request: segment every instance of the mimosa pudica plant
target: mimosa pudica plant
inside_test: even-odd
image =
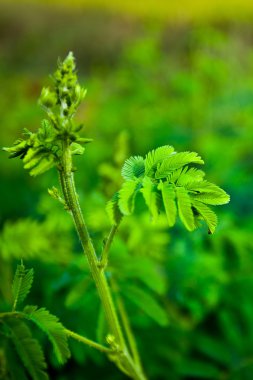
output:
[[[53,187],[48,191],[52,197],[60,202],[71,215],[92,275],[106,319],[108,333],[104,345],[90,340],[64,327],[56,316],[52,315],[46,309],[27,305],[22,310],[21,306],[30,290],[33,280],[33,269],[26,269],[22,261],[17,268],[13,283],[13,309],[0,314],[0,330],[6,341],[6,348],[9,353],[15,347],[12,357],[19,356],[24,366],[18,370],[25,380],[27,372],[33,380],[48,380],[45,358],[38,340],[33,337],[27,321],[33,322],[47,335],[54,348],[54,352],[59,363],[64,364],[70,356],[68,345],[68,338],[73,338],[102,352],[124,373],[132,379],[143,380],[147,378],[142,366],[138,348],[122,300],[116,303],[112,295],[112,283],[108,281],[106,274],[109,258],[110,247],[117,232],[122,218],[133,213],[139,196],[143,197],[148,210],[155,223],[160,213],[165,212],[169,227],[174,227],[178,215],[187,231],[193,231],[204,222],[207,226],[209,234],[213,234],[217,225],[217,217],[211,206],[229,203],[229,195],[219,187],[205,179],[205,173],[194,166],[204,164],[202,159],[196,152],[176,152],[172,146],[166,145],[150,151],[145,157],[135,156],[128,158],[122,168],[123,183],[120,189],[113,195],[106,208],[112,226],[108,236],[104,243],[101,255],[96,252],[80,206],[74,178],[76,170],[73,164],[73,157],[84,153],[86,144],[91,143],[91,139],[80,135],[83,125],[75,122],[75,114],[86,93],[85,89],[78,83],[74,55],[71,52],[63,62],[59,61],[57,69],[52,78],[53,84],[52,88],[43,88],[39,101],[47,115],[37,132],[24,131],[23,138],[16,141],[12,147],[4,148],[9,154],[10,158],[19,157],[23,160],[24,168],[28,170],[31,176],[37,176],[54,167],[59,175],[60,189]],[[10,369],[10,376],[14,379],[18,372],[14,367]]]

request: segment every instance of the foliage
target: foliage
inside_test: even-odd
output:
[[[117,224],[120,218],[117,209],[124,215],[130,215],[134,209],[135,199],[138,192],[142,193],[153,219],[156,220],[160,212],[162,203],[167,215],[169,227],[175,224],[177,209],[181,220],[187,229],[190,231],[194,230],[198,225],[198,220],[202,219],[207,223],[210,233],[213,233],[217,225],[217,219],[216,214],[206,205],[220,205],[229,202],[229,196],[219,187],[203,179],[205,173],[193,167],[188,166],[192,164],[203,164],[203,160],[194,152],[187,152],[177,153],[172,146],[162,146],[148,153],[144,160],[141,156],[135,157],[130,157],[123,166],[122,171],[122,175],[125,180],[122,187],[109,203],[107,210],[113,224]],[[177,200],[177,208],[176,207],[175,200]]]
[[[220,222],[214,236],[207,236],[205,230],[199,229],[190,235],[183,232],[179,223],[168,233],[166,217],[161,213],[156,224],[151,224],[140,196],[136,200],[135,216],[124,217],[111,249],[110,276],[116,277],[120,290],[129,280],[135,287],[147,290],[167,313],[169,323],[165,328],[158,325],[142,310],[122,293],[136,335],[145,367],[151,379],[165,378],[170,367],[172,379],[204,378],[210,372],[214,378],[251,379],[252,335],[252,203],[251,191],[252,187],[252,61],[251,32],[247,25],[231,25],[223,26],[174,26],[162,31],[161,36],[154,33],[129,44],[123,43],[124,55],[117,67],[115,63],[121,58],[119,46],[114,57],[97,55],[94,62],[95,51],[90,52],[84,49],[85,29],[81,32],[82,49],[76,49],[81,63],[80,72],[97,63],[104,66],[94,67],[85,78],[89,93],[85,109],[87,132],[95,137],[94,149],[86,150],[86,159],[77,164],[81,203],[98,250],[102,249],[101,241],[107,234],[109,223],[102,210],[107,198],[121,187],[120,169],[127,157],[139,153],[143,155],[153,147],[173,143],[178,151],[195,150],[207,161],[206,170],[214,182],[218,183],[233,196],[229,208],[219,211]],[[1,169],[2,187],[2,223],[7,216],[5,246],[9,249],[0,263],[1,291],[7,301],[11,285],[12,271],[17,259],[22,257],[35,267],[36,280],[29,297],[32,304],[39,302],[61,318],[64,324],[88,336],[103,342],[106,329],[86,265],[77,255],[80,249],[66,214],[43,195],[45,187],[52,187],[53,170],[31,183],[28,177],[21,176],[17,162],[5,160]],[[2,137],[5,146],[23,125],[33,130],[41,116],[34,105],[38,83],[27,69],[25,78],[10,66],[1,79],[6,90],[0,98],[2,113]],[[70,341],[72,356],[69,366],[57,370],[54,356],[47,355],[50,377],[82,379],[84,371],[88,378],[122,378],[100,355],[75,341]],[[48,51],[60,52],[61,42],[58,34],[55,39],[41,38],[38,50],[43,74],[52,61],[45,63]],[[33,57],[29,62],[28,43],[24,37],[25,44],[18,59],[13,59],[16,69],[31,62],[33,70],[39,70]],[[102,19],[89,14],[98,31]],[[7,356],[18,363],[14,349],[10,352],[6,349]],[[103,35],[111,44],[114,39],[108,36],[108,28],[103,28]],[[98,318],[100,322],[97,333],[93,322]],[[9,195],[13,188],[18,195],[10,199]],[[77,30],[73,24],[73,36],[78,40]],[[85,50],[85,59],[81,62],[81,52]],[[46,353],[46,341],[40,340]],[[82,27],[87,28],[91,24],[82,22]],[[89,168],[97,166],[98,174]],[[32,190],[27,198],[27,186]],[[25,233],[31,228],[31,237]],[[158,290],[146,289],[148,285]],[[0,348],[0,360],[4,358]],[[46,39],[46,50],[42,44]],[[88,190],[84,196],[84,185]],[[0,305],[7,306],[2,299]],[[147,349],[146,342],[152,342]],[[22,378],[19,373],[14,378]],[[60,28],[56,21],[55,28]]]
[[[53,346],[56,357],[59,364],[63,364],[70,356],[67,340],[66,332],[63,326],[59,321],[57,317],[51,314],[44,308],[38,309],[38,306],[27,306],[21,311],[17,311],[17,307],[23,302],[30,291],[33,280],[33,269],[28,269],[21,263],[17,268],[15,274],[12,287],[13,297],[13,305],[12,312],[6,312],[0,313],[0,330],[3,337],[3,347],[8,347],[6,357],[5,370],[6,378],[14,379],[17,374],[23,379],[27,379],[26,370],[33,380],[45,380],[49,378],[46,372],[47,367],[43,351],[40,344],[37,339],[33,337],[30,327],[25,322],[25,320],[31,321],[36,325],[47,335]],[[11,351],[15,349],[22,363],[25,368],[22,368],[19,361],[12,362],[15,355]]]

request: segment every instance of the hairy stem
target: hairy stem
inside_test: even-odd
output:
[[[111,229],[103,249],[102,252],[100,260],[100,265],[102,269],[106,268],[108,263],[108,259],[109,251],[111,245],[114,237],[118,229],[118,225],[113,225]]]
[[[111,282],[114,292],[115,290],[116,296],[116,303],[121,319],[123,327],[125,331],[126,335],[130,348],[134,360],[137,366],[142,370],[142,366],[137,346],[136,342],[130,323],[125,307],[124,303],[118,292],[117,284],[116,283],[112,278]]]
[[[67,336],[72,338],[78,341],[96,349],[104,353],[111,353],[112,351],[111,349],[95,342],[78,334],[71,331],[72,330],[65,329],[65,332]]]
[[[69,141],[63,141],[63,152],[61,164],[59,168],[60,182],[67,207],[71,214],[79,237],[85,254],[87,258],[91,272],[101,300],[110,332],[115,338],[116,342],[120,349],[121,353],[120,361],[117,365],[121,368],[125,368],[127,374],[137,380],[145,379],[144,376],[134,363],[128,351],[127,347],[120,325],[111,294],[104,272],[100,268],[100,262],[97,257],[94,247],[82,214],[75,186],[72,163],[72,158]]]

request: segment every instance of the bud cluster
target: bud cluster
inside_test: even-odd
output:
[[[80,137],[78,133],[84,125],[76,125],[73,119],[78,107],[85,96],[86,90],[79,85],[76,71],[74,55],[70,52],[63,62],[59,61],[57,71],[52,75],[53,83],[53,88],[43,88],[40,97],[39,102],[47,114],[49,120],[43,120],[41,126],[35,134],[27,130],[24,131],[24,138],[16,141],[12,147],[4,148],[10,154],[10,158],[19,156],[24,161],[24,168],[29,170],[31,175],[36,175],[41,174],[60,162],[62,151],[63,142],[67,142],[71,148],[71,153],[79,155],[83,153],[84,149],[82,145],[93,141],[90,139]]]

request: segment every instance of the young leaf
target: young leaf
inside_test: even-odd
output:
[[[176,189],[177,201],[179,216],[185,226],[189,231],[193,231],[196,227],[194,220],[194,216],[191,205],[191,201],[189,196],[186,190],[182,187],[177,187]]]
[[[108,200],[106,207],[106,211],[112,224],[114,225],[118,225],[120,222],[122,218],[122,214],[119,208],[118,202],[119,200],[119,194],[117,191],[113,196],[109,202]]]
[[[134,180],[134,179],[142,177],[144,175],[145,169],[144,161],[143,157],[139,156],[133,156],[131,157],[125,161],[124,165],[123,165],[121,173],[123,178],[126,180]]]
[[[174,154],[174,149],[172,146],[166,145],[153,150],[146,155],[145,160],[145,174],[152,177],[155,172],[158,165],[159,164],[160,164],[167,158],[173,154]]]
[[[15,274],[12,286],[13,300],[14,298],[13,306],[13,310],[15,310],[18,305],[18,304],[22,303],[28,294],[31,288],[33,281],[33,274],[34,272],[32,268],[28,270],[29,269],[25,269],[25,266],[21,263],[19,266],[18,264]]]
[[[192,167],[193,168],[189,168],[186,165],[177,180],[177,185],[186,187],[189,184],[198,182],[203,181],[205,174],[203,171]]]
[[[207,181],[203,181],[199,182],[194,182],[186,186],[189,191],[191,191],[193,198],[204,203],[212,205],[220,205],[228,203],[230,199],[229,195],[222,189],[216,185],[213,184]]]
[[[184,166],[185,165],[192,163],[200,164],[204,164],[204,161],[198,155],[196,152],[179,152],[181,153],[176,153],[170,156],[161,162],[157,169],[156,175],[155,175],[157,179],[164,178],[166,178],[170,173],[170,172],[180,168]]]
[[[193,206],[204,220],[207,224],[210,232],[213,234],[217,225],[217,217],[215,213],[207,206],[203,203],[196,200],[195,199],[192,203]]]
[[[47,368],[43,352],[39,343],[36,339],[33,338],[29,328],[25,323],[19,320],[12,318],[6,318],[5,322],[10,329],[11,333],[11,338],[14,345],[19,356],[27,370],[33,380],[50,380],[45,370]]]
[[[119,192],[119,208],[121,212],[125,215],[129,215],[133,212],[134,208],[134,203],[138,188],[139,184],[138,182],[133,180],[130,180],[123,183],[122,187]]]
[[[57,317],[51,314],[44,308],[37,309],[37,306],[26,306],[23,311],[24,313],[24,317],[36,324],[48,337],[53,346],[55,354],[59,363],[61,364],[65,363],[70,356],[70,352],[68,347],[67,336],[66,337],[64,326],[62,325]]]
[[[142,183],[143,185],[143,189],[142,187],[141,192],[149,209],[152,216],[153,220],[157,220],[159,213],[159,201],[158,196],[159,198],[159,193],[157,192],[157,188],[155,184],[153,184],[153,183],[149,177],[145,177]]]
[[[161,191],[162,195],[162,198],[167,218],[170,227],[174,226],[176,220],[177,210],[175,200],[175,191],[173,186],[168,183],[164,182],[160,182],[159,186],[158,187]]]

